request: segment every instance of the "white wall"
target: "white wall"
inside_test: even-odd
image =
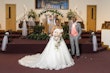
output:
[[[5,16],[6,12],[5,11],[5,5],[8,4],[16,4],[16,19],[17,19],[21,16],[22,16],[24,12],[24,7],[23,9],[24,5],[27,6],[28,9],[34,9],[35,4],[34,6],[35,1],[33,0],[0,0],[0,10],[1,8],[0,13],[0,22],[1,26],[0,30],[5,30],[6,19]],[[17,28],[18,28],[18,27],[17,26]]]
[[[86,22],[87,15],[86,17],[87,11],[87,5],[97,5],[97,16],[96,20],[97,18],[97,24],[96,22],[97,26],[97,30],[101,30],[102,23],[104,23],[104,21],[109,21],[110,17],[110,8],[109,10],[110,4],[109,5],[110,1],[108,0],[69,0],[69,9],[73,9],[71,10],[75,9],[77,10],[79,14],[82,18],[84,22],[84,23],[86,27],[87,20]],[[26,6],[28,10],[33,9],[35,9],[35,0],[0,0],[0,10],[1,8],[0,13],[0,24],[2,24],[0,29],[5,29],[5,4],[16,4],[16,10],[17,14],[16,12],[17,18],[15,19],[19,19],[19,17],[23,15],[24,11],[23,5],[24,7],[24,5]],[[64,18],[63,17],[64,21],[67,21],[66,14],[69,10],[59,10],[62,14],[63,12]],[[36,13],[38,14],[43,10],[39,9],[37,10],[36,8]]]
[[[97,14],[97,29],[100,29],[103,22],[104,23],[106,21],[110,21],[110,7],[109,9],[110,5],[110,0],[98,0]]]
[[[101,43],[102,41],[104,45],[108,45],[109,47],[107,48],[110,48],[110,39],[106,39],[104,38],[109,38],[110,34],[110,30],[106,29],[102,29],[101,32],[102,32],[101,37]]]
[[[3,29],[5,29],[5,12],[4,14],[5,10],[4,0],[0,0],[0,30]]]

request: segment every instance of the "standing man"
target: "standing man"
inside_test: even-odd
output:
[[[76,17],[72,17],[72,21],[69,22],[69,32],[70,40],[71,50],[71,54],[74,55],[75,55],[75,52],[78,59],[80,56],[79,42],[79,40],[81,37],[80,38],[82,31],[82,29],[80,23],[78,23]]]

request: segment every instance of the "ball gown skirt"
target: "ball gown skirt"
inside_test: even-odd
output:
[[[52,38],[54,37],[51,37],[43,52],[41,54],[39,53],[32,55],[28,55],[18,60],[19,64],[20,64],[26,67],[35,68],[45,69],[54,70],[52,69],[56,70],[63,69],[74,65],[75,64],[74,61],[69,52],[65,42],[62,37],[60,43],[60,44],[57,48],[55,45],[56,41]]]

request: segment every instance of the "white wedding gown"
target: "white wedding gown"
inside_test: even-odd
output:
[[[66,68],[74,65],[75,64],[74,61],[69,52],[65,42],[62,37],[60,43],[60,44],[57,48],[55,45],[56,41],[54,40],[53,36],[51,36],[49,41],[43,52],[41,53],[42,54],[38,53],[34,55],[29,55],[22,58],[18,61],[19,63],[20,64],[27,67],[34,68],[46,69],[53,70],[53,69],[57,70]]]

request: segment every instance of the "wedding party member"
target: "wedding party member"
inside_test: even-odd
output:
[[[51,33],[51,30],[54,25],[54,23],[53,16],[51,15],[49,15],[48,19],[47,17],[47,22],[49,27],[48,32]]]
[[[58,15],[55,15],[53,20],[54,20],[54,25],[56,25],[56,22],[55,21],[58,20],[59,20]]]
[[[72,17],[72,21],[69,22],[69,34],[70,38],[71,50],[71,54],[74,55],[75,55],[75,52],[78,59],[80,56],[79,42],[80,36],[81,38],[82,29],[80,23],[78,23],[76,17]]]
[[[3,38],[2,43],[1,49],[2,51],[6,51],[7,43],[8,45],[8,40],[9,32],[5,32],[5,34]]]
[[[56,25],[52,28],[51,35],[49,41],[46,46],[44,50],[41,54],[39,53],[33,55],[29,55],[24,57],[19,60],[19,64],[20,64],[27,67],[34,68],[46,69],[53,70],[53,69],[56,70],[63,69],[74,65],[75,64],[74,61],[71,56],[69,52],[65,42],[63,38],[62,37],[63,30],[61,26],[59,24],[59,20],[56,20]]]

